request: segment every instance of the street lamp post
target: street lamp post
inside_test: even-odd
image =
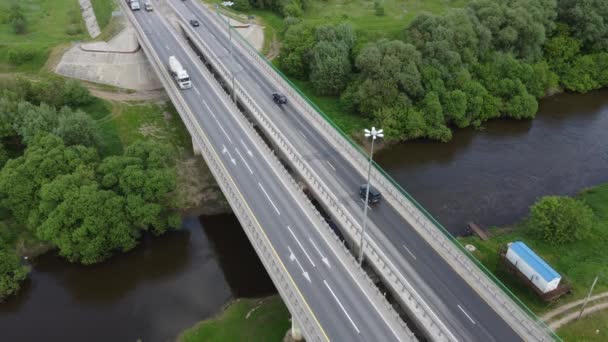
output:
[[[374,143],[377,138],[384,138],[383,129],[376,130],[373,126],[371,130],[365,129],[364,132],[366,138],[372,137],[371,149],[369,159],[367,180],[366,193],[363,212],[363,220],[360,239],[359,250],[359,265],[362,266],[363,259],[364,255],[364,241],[367,219],[367,212],[369,200],[371,170],[373,157]]]

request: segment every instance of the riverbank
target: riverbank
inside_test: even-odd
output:
[[[206,320],[183,332],[178,338],[178,342],[202,342],[245,341],[252,342],[281,341],[290,327],[289,312],[279,295],[258,299],[237,299],[229,304],[220,315],[212,319]]]
[[[475,256],[490,270],[519,298],[536,314],[540,315],[559,306],[585,297],[596,275],[600,274],[600,279],[595,288],[593,293],[600,293],[608,290],[608,279],[603,275],[608,274],[608,239],[607,235],[608,229],[608,183],[581,191],[575,198],[593,211],[593,218],[589,233],[583,238],[577,241],[555,245],[534,236],[529,232],[529,223],[523,221],[511,227],[511,229],[497,228],[490,229],[492,236],[488,241],[482,241],[476,237],[469,237],[459,239],[464,244],[470,244],[476,247]],[[523,241],[548,262],[562,276],[562,280],[572,285],[572,293],[563,297],[556,301],[548,304],[541,301],[531,290],[527,288],[512,275],[502,270],[498,263],[498,249],[511,241]],[[586,326],[591,323],[581,323],[574,323]],[[593,341],[603,341],[606,339],[597,339]],[[563,328],[568,330],[567,326]]]

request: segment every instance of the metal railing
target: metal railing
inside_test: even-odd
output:
[[[408,193],[381,168],[378,164],[374,163],[372,174],[373,183],[384,193],[386,198],[449,265],[490,304],[511,327],[527,340],[546,341],[559,338],[547,325],[531,311],[503,284],[471,254],[431,215]],[[266,74],[274,82],[277,87],[290,96],[300,110],[330,142],[337,151],[341,151],[349,162],[363,175],[368,162],[366,153],[356,144],[270,62],[256,50],[236,31],[233,35],[236,47]],[[200,7],[201,12],[225,34],[225,22],[194,1]],[[391,277],[399,277],[399,273],[393,271]],[[340,208],[336,204],[331,208]],[[381,259],[380,253],[375,257]],[[386,270],[392,267],[380,268]],[[336,217],[342,217],[341,213]]]

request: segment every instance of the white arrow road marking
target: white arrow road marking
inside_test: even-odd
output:
[[[268,194],[262,185],[258,182],[259,187],[260,187],[266,196],[268,200],[272,205],[277,213],[280,215],[280,212]]]
[[[300,130],[298,128],[298,131],[303,138],[306,139],[307,139],[306,135]]]
[[[242,139],[240,141],[243,146],[246,150],[248,155],[251,157],[253,157],[253,153],[251,151],[245,144]]]
[[[310,277],[308,273],[302,266],[289,246],[288,245],[288,249],[290,253],[290,255],[289,257],[292,262],[295,261],[298,265],[302,271],[303,276],[311,283],[311,281]]]
[[[225,146],[226,145],[222,145],[223,147],[222,154],[227,154],[230,159],[230,161],[234,164],[232,165],[236,165],[236,161],[232,156],[228,150]]]
[[[327,280],[323,280],[325,285],[331,293],[335,300],[338,304],[353,326],[357,332],[357,333],[361,333],[360,332],[356,325],[353,321],[348,313],[333,291],[326,281]]]
[[[325,263],[328,268],[331,268],[331,266],[327,258],[321,252],[311,238],[309,236],[309,240],[321,258],[324,263]]]
[[[372,209],[368,204],[367,206],[368,210],[372,210]],[[360,199],[362,203],[365,203],[365,200],[361,198]]]
[[[197,88],[195,87],[193,87],[196,93],[200,96],[201,96],[201,94]]]
[[[336,171],[336,169],[332,164],[330,161],[326,160],[327,164],[334,170],[332,171]]]
[[[409,248],[404,245],[402,245],[405,250],[409,253],[414,260],[416,260],[417,259],[415,255],[409,250]]]
[[[458,307],[466,316],[473,324],[477,324],[476,323],[463,308],[459,305],[457,305]]]
[[[249,166],[245,159],[243,157],[238,149],[238,148],[235,147],[235,150],[236,152],[239,156],[246,166],[250,173],[251,174],[253,175],[253,171],[252,170]]]
[[[312,265],[313,267],[317,267],[316,266],[306,251],[303,246],[298,239],[294,233],[289,225],[287,225],[287,227],[293,237],[296,241],[299,246],[302,250],[309,261]]]

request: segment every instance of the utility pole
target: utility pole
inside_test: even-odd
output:
[[[577,319],[577,320],[581,318],[584,310],[592,294],[594,288],[599,278],[599,274],[598,276],[596,276],[592,284],[588,294],[582,306],[578,316]]]

